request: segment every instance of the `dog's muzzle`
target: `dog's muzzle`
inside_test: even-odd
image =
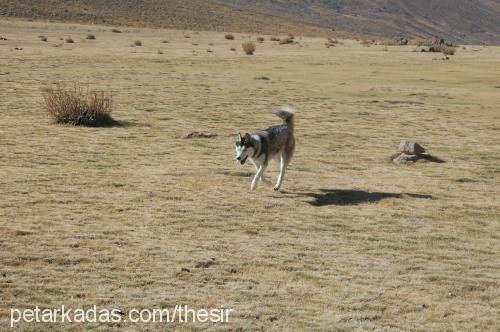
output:
[[[237,159],[241,165],[244,165],[248,157],[247,155],[244,159],[242,159],[238,157]]]

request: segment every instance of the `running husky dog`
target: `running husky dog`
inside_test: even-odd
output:
[[[282,106],[272,112],[283,120],[283,124],[273,126],[253,134],[246,133],[244,136],[238,133],[236,145],[236,158],[242,166],[249,157],[256,169],[256,174],[251,184],[252,191],[257,187],[258,181],[269,182],[265,179],[264,174],[270,159],[276,159],[280,158],[280,173],[275,186],[274,190],[279,190],[284,179],[285,171],[293,156],[295,146],[294,131],[294,118],[295,110],[287,106]]]

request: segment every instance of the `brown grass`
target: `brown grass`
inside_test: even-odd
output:
[[[451,61],[433,61],[434,54],[416,54],[407,49],[382,52],[382,46],[367,48],[349,39],[334,51],[323,46],[327,39],[302,37],[306,47],[279,46],[273,42],[259,48],[258,56],[245,56],[238,43],[224,40],[224,32],[201,32],[197,40],[216,43],[211,54],[200,47],[194,57],[190,39],[183,39],[183,31],[163,29],[110,33],[110,27],[0,19],[0,33],[9,39],[0,48],[0,330],[8,332],[9,308],[56,307],[88,308],[95,303],[100,308],[170,308],[179,303],[198,308],[226,306],[235,310],[228,324],[52,324],[20,323],[15,331],[37,332],[46,331],[203,331],[499,331],[500,177],[499,111],[500,99],[500,47],[469,46]],[[238,131],[253,132],[281,122],[270,111],[279,103],[290,103],[298,110],[295,125],[297,147],[280,193],[264,183],[254,192],[248,190],[255,171],[252,164],[235,165],[233,142]],[[44,120],[40,107],[40,83],[52,79],[75,81],[75,77],[96,87],[113,86],[113,115],[133,125],[106,129],[53,125]],[[448,163],[438,164],[424,162],[399,167],[386,161],[396,151],[400,139],[415,140]],[[70,50],[51,47],[32,37],[44,33],[55,42],[63,30],[85,37],[91,28],[100,41],[82,43]],[[218,133],[210,139],[184,140],[183,136],[194,131]],[[137,38],[149,46],[140,55],[132,53],[129,44]],[[155,53],[162,38],[170,39],[167,57]],[[271,162],[266,175],[275,182],[279,165]],[[29,51],[12,54],[14,45]],[[272,80],[254,79],[262,74]]]
[[[92,91],[83,88],[76,83],[72,88],[66,88],[60,85],[52,86],[44,89],[43,96],[45,104],[45,109],[55,123],[97,127],[98,126],[107,126],[112,125],[115,121],[111,118],[112,102],[112,95],[109,93]]]
[[[253,55],[256,49],[256,44],[250,41],[249,41],[242,44],[242,48],[245,53],[245,54],[249,55]]]

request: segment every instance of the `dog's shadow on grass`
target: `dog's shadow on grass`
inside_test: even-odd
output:
[[[330,189],[320,189],[319,192],[291,193],[287,192],[282,192],[285,194],[293,194],[299,197],[312,197],[313,201],[307,201],[310,205],[318,207],[332,205],[356,205],[366,203],[372,203],[391,198],[400,198],[409,197],[423,199],[433,199],[434,197],[430,195],[407,193],[374,192],[371,192],[360,190]]]

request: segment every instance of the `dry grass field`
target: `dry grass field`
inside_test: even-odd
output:
[[[412,47],[363,46],[350,40],[326,49],[324,38],[296,38],[299,44],[281,45],[265,36],[253,56],[245,55],[240,44],[258,37],[235,33],[235,40],[225,40],[224,33],[122,28],[122,33],[111,33],[112,27],[2,20],[0,27],[0,73],[0,331],[9,327],[9,308],[67,307],[154,308],[186,304],[197,309],[223,306],[235,309],[228,324],[136,324],[106,325],[19,324],[16,330],[31,331],[109,331],[222,330],[233,331],[276,330],[499,331],[500,322],[500,47],[466,46],[444,62],[439,54],[412,52]],[[297,150],[280,193],[265,184],[250,192],[253,166],[235,164],[234,144],[237,131],[250,132],[279,122],[270,109],[286,103],[298,109],[296,120]],[[121,124],[103,129],[51,124],[43,108],[42,89],[55,82],[78,83],[113,93],[113,116]],[[388,159],[396,152],[400,139],[416,140],[447,163],[418,162],[412,165],[395,166]],[[209,139],[183,139],[187,133],[207,130],[219,135]],[[278,165],[271,166],[269,174],[275,179]],[[143,46],[130,46],[138,39]],[[85,39],[92,32],[96,40]]]

